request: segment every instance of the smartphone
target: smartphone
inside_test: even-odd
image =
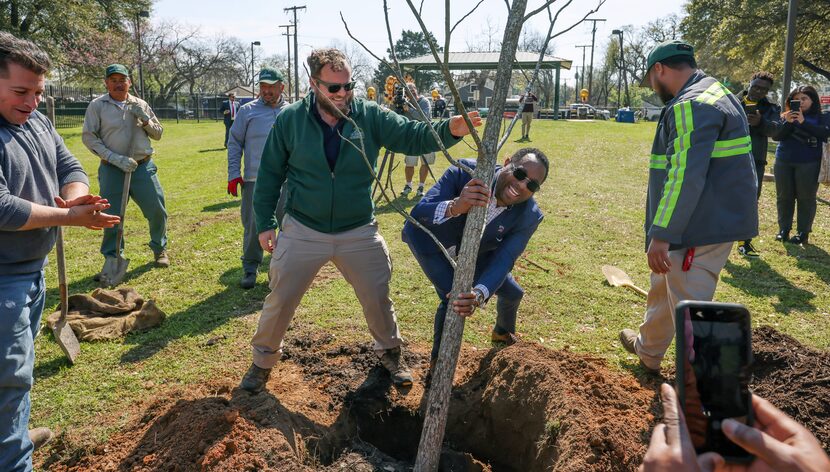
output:
[[[789,107],[790,111],[801,111],[801,101],[799,100],[791,100],[789,103]]]
[[[751,426],[754,422],[749,386],[753,359],[751,344],[751,325],[749,312],[744,306],[735,304],[695,301],[683,301],[676,306],[676,385],[692,441],[698,454],[711,451],[719,453],[729,462],[746,463],[753,459],[752,455],[726,437],[721,430],[721,422],[726,419],[732,419]]]
[[[753,105],[745,105],[744,107],[746,115],[754,114],[757,112],[758,108],[756,104],[751,104]]]

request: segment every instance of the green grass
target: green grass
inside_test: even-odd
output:
[[[255,290],[238,289],[242,232],[237,199],[226,195],[226,154],[221,147],[224,132],[222,122],[194,124],[167,123],[164,137],[157,145],[156,161],[168,204],[171,268],[153,269],[147,225],[134,203],[128,208],[125,239],[131,264],[129,283],[147,298],[153,298],[169,317],[160,328],[115,342],[84,343],[77,365],[70,367],[47,329],[37,340],[36,382],[32,396],[32,424],[65,431],[70,444],[91,444],[104,439],[127,420],[129,406],[175,386],[226,378],[236,383],[250,361],[249,344],[267,288],[264,271]],[[648,288],[648,270],[643,251],[643,211],[653,124],[582,123],[534,121],[531,142],[552,157],[552,174],[537,197],[546,217],[530,244],[525,255],[551,272],[541,271],[520,258],[514,273],[527,292],[520,311],[518,330],[526,339],[551,347],[601,355],[620,368],[631,369],[635,362],[616,341],[620,328],[637,328],[644,311],[646,301],[628,290],[608,287],[599,266],[612,263],[626,271],[638,285]],[[830,257],[823,248],[830,246],[827,189],[822,188],[815,230],[806,249],[775,244],[774,185],[766,183],[761,201],[760,260],[750,261],[733,253],[723,273],[715,300],[747,304],[755,325],[769,324],[813,347],[830,348]],[[394,264],[392,294],[403,334],[409,341],[427,346],[431,339],[432,318],[437,302],[436,295],[399,235],[404,220],[382,203],[378,215],[381,231],[389,244]],[[359,305],[349,285],[340,278],[312,287],[294,317],[333,332],[342,343],[370,340]],[[91,276],[101,268],[100,234],[73,227],[67,231],[67,258],[70,293],[90,292],[95,286]],[[468,320],[464,341],[487,348],[496,304]],[[80,158],[96,188],[97,161],[82,145],[78,128],[62,131],[71,150]],[[57,307],[58,295],[54,263],[47,270],[48,287],[47,314]],[[454,157],[472,157],[473,152],[462,143],[454,148]],[[504,155],[527,144],[508,141]],[[396,190],[403,188],[402,166],[396,170]],[[438,176],[448,165],[440,157],[434,171]],[[223,341],[207,347],[206,340],[223,335]],[[414,200],[398,200],[410,208]]]

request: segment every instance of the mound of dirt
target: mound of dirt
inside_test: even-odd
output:
[[[111,437],[107,443],[85,450],[62,450],[55,446],[42,468],[58,471],[386,471],[410,471],[416,454],[426,402],[421,380],[427,366],[426,350],[407,349],[406,360],[416,373],[416,383],[410,390],[396,390],[368,344],[339,346],[329,334],[292,329],[282,361],[273,371],[266,391],[255,396],[235,388],[237,378],[172,391],[165,397],[150,402],[123,431]],[[642,383],[628,374],[610,370],[603,359],[565,351],[554,351],[535,344],[522,343],[506,348],[487,351],[463,348],[456,375],[439,471],[627,471],[636,469],[642,459],[659,407],[656,378]],[[828,430],[830,353],[805,348],[796,341],[768,327],[754,331],[755,369],[754,391],[775,403],[813,431],[827,448],[830,437]]]
[[[793,338],[777,331],[771,327],[765,326],[754,330],[752,342],[755,362],[753,371],[754,379],[752,386],[753,392],[765,398],[809,429],[819,440],[826,451],[830,451],[830,352],[817,350],[804,346]]]

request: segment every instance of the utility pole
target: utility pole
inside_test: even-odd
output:
[[[786,100],[790,90],[792,77],[793,61],[793,56],[796,28],[796,22],[798,10],[798,0],[789,0],[787,27],[787,33],[785,47],[784,76],[783,81],[783,87],[781,97],[781,104],[782,110],[786,108]]]
[[[597,29],[596,23],[602,21],[603,23],[607,19],[588,19],[584,21],[593,21],[592,34],[591,53],[591,57],[589,73],[589,82],[588,89],[590,94],[589,97],[589,101],[593,93],[592,86],[592,79],[594,60],[595,36]]]
[[[620,64],[621,78],[625,84],[626,100],[625,105],[630,107],[630,102],[629,89],[627,81],[625,64],[624,51],[624,31],[619,29],[612,30],[612,34],[619,36],[620,48],[620,56],[621,66]],[[618,84],[618,101],[621,101],[620,92],[620,88]]]
[[[292,11],[294,19],[293,23],[294,29],[294,52],[295,60],[294,64],[295,84],[295,100],[299,100],[299,87],[298,64],[298,40],[297,17],[297,10],[304,10],[307,8],[304,6],[291,6],[293,7],[284,8],[284,12]]]
[[[139,83],[139,95],[143,101],[145,93],[143,77],[142,51],[141,28],[141,18],[149,18],[149,11],[145,10],[141,10],[136,13],[136,28],[138,52],[138,61]]]
[[[253,41],[255,42],[251,42],[251,61],[252,83],[252,98],[256,98],[255,90],[256,80],[255,66],[254,53],[254,46],[260,46],[262,42],[258,41]]]
[[[582,69],[582,71],[580,83],[580,91],[585,88],[584,87],[585,71],[586,67],[585,63],[586,49],[591,47],[593,46],[587,45],[577,45],[579,46],[575,46],[575,48],[581,48],[583,52]],[[589,83],[590,85],[590,80]],[[590,94],[590,89],[589,92]]]
[[[280,25],[279,28],[285,28],[285,33],[282,35],[286,36],[287,44],[287,66],[288,88],[287,96],[290,102],[292,88],[291,67],[291,45],[290,47],[291,34],[290,29],[296,25],[291,24],[286,25]]]

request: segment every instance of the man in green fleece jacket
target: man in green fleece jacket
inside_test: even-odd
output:
[[[417,155],[440,150],[428,123],[413,121],[378,107],[375,103],[353,98],[352,69],[345,55],[337,49],[317,49],[308,58],[312,94],[284,109],[277,119],[263,151],[254,194],[254,208],[260,243],[272,256],[270,268],[270,293],[265,300],[257,331],[252,339],[253,363],[239,386],[256,394],[264,389],[272,368],[280,360],[284,335],[302,297],[323,265],[331,260],[352,286],[360,302],[381,363],[388,370],[396,386],[411,386],[412,375],[401,359],[401,338],[389,292],[391,261],[385,241],[378,231],[371,194],[373,177],[359,149],[363,149],[374,169],[381,145],[397,153]],[[469,132],[462,116],[456,116],[434,126],[446,147],[453,145]],[[279,223],[274,214],[281,192],[286,192],[285,216]],[[480,126],[481,120],[476,111],[468,115],[475,126]]]

